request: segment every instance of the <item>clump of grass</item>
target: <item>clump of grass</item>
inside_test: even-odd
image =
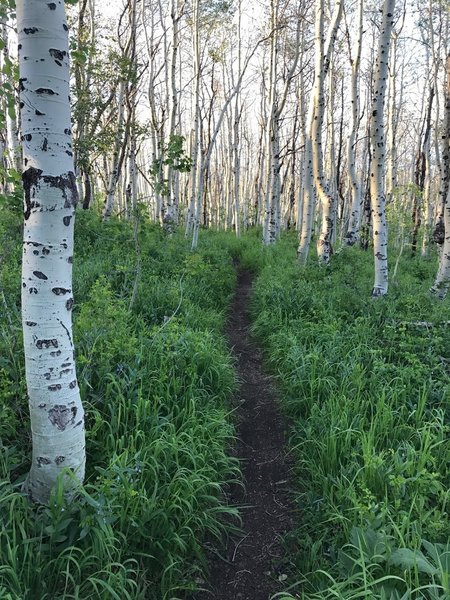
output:
[[[450,318],[450,302],[438,303],[427,294],[435,268],[434,262],[401,257],[396,284],[387,298],[371,301],[372,257],[352,247],[334,257],[332,267],[319,269],[315,265],[301,270],[296,264],[292,240],[288,237],[268,256],[255,286],[253,300],[254,332],[265,346],[272,369],[278,374],[284,393],[283,405],[292,424],[291,445],[299,481],[298,503],[301,521],[291,546],[298,553],[292,560],[292,585],[289,593],[275,597],[310,600],[370,598],[374,600],[442,600],[448,597],[450,561],[449,479],[450,449],[450,376],[447,359],[450,349],[447,332],[442,323]],[[419,325],[426,320],[431,326]]]
[[[16,259],[0,264],[0,275],[6,303],[0,303],[0,595],[11,600],[60,599],[174,600],[195,588],[199,573],[206,567],[202,545],[205,538],[222,539],[237,523],[235,510],[224,503],[223,486],[240,478],[238,462],[227,454],[235,436],[228,401],[236,385],[232,362],[221,332],[235,278],[231,257],[237,246],[232,236],[215,236],[205,232],[200,248],[195,254],[181,235],[165,240],[159,228],[143,222],[140,228],[141,272],[139,277],[132,224],[115,220],[103,225],[94,213],[79,212],[76,228],[74,328],[79,380],[86,411],[88,464],[86,484],[75,501],[68,504],[60,488],[55,490],[48,508],[31,507],[19,490],[28,467],[30,445],[27,401],[24,381],[18,297],[20,274],[20,227],[7,250]],[[133,304],[130,297],[137,281]]]

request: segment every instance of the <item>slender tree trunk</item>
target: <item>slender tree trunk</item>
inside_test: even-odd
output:
[[[442,155],[441,190],[440,192],[442,198],[443,190],[447,191],[443,207],[443,212],[440,235],[443,239],[442,248],[440,255],[438,271],[433,285],[430,291],[440,299],[444,299],[447,295],[450,283],[450,187],[449,182],[450,164],[450,54],[447,58],[447,75],[445,95],[445,121],[446,127],[443,137],[444,145]]]
[[[69,53],[67,27],[63,3],[49,3],[45,0],[17,0],[21,114],[23,130],[24,168],[23,175],[25,220],[22,279],[22,306],[26,375],[30,409],[33,444],[32,466],[23,488],[34,501],[45,504],[58,477],[65,468],[74,474],[67,478],[68,491],[74,488],[74,480],[83,481],[85,466],[85,448],[84,417],[75,370],[71,317],[73,302],[72,283],[73,228],[77,191],[74,172],[69,97]]]
[[[371,211],[372,216],[375,269],[375,278],[372,296],[377,297],[387,294],[388,288],[388,275],[387,246],[388,240],[385,207],[384,173],[385,161],[384,107],[391,35],[394,19],[395,0],[385,0],[383,6],[383,14],[377,54],[372,107],[372,116],[370,136],[372,149],[371,171],[370,176]]]
[[[356,173],[356,139],[359,122],[359,105],[360,101],[359,94],[359,72],[361,56],[363,25],[363,0],[360,0],[358,7],[358,32],[356,44],[356,49],[354,57],[350,56],[351,68],[351,120],[350,131],[347,142],[347,154],[349,185],[351,192],[351,204],[349,224],[347,230],[346,241],[349,246],[353,245],[358,241],[361,216],[361,189],[359,180]]]

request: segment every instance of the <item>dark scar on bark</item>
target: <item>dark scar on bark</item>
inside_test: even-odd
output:
[[[48,149],[48,139],[45,137],[44,137],[41,148],[42,151],[46,152]]]
[[[65,460],[65,457],[63,456],[57,456],[55,459],[55,463],[58,465],[62,464]]]
[[[50,352],[50,356],[55,357],[57,357],[61,355],[61,351],[59,349],[58,351],[54,351]]]
[[[57,339],[53,338],[54,339],[37,339],[36,341],[36,345],[38,349],[43,349],[43,348],[47,349],[51,347],[58,348],[58,343]]]
[[[64,218],[63,216],[63,223],[65,226],[69,226],[70,224],[71,218],[73,217],[69,216],[65,216]]]
[[[48,8],[51,10],[56,10],[56,4],[52,2],[53,3],[47,3]]]
[[[66,305],[65,305],[67,310],[71,310],[73,306],[74,302],[74,300],[75,299],[71,298],[66,301]]]
[[[33,275],[39,279],[43,280],[47,280],[48,278],[45,274],[40,271],[33,271]]]
[[[23,30],[26,35],[33,34],[39,31],[40,30],[36,27],[31,27],[29,28],[24,28],[24,30]]]
[[[42,175],[42,170],[31,167],[22,173],[22,179],[24,191],[24,219],[27,220],[30,216],[32,207],[31,198],[31,188],[38,186],[40,179]]]
[[[55,91],[50,88],[46,88],[40,87],[42,88],[37,88],[35,91],[36,94],[43,95],[58,95]]]
[[[25,322],[27,326],[33,327],[37,325],[37,323],[32,321],[27,321]]]
[[[71,290],[69,289],[64,288],[60,287],[54,287],[53,289],[52,287],[52,292],[56,295],[63,295],[71,292]]]
[[[23,92],[25,89],[23,82],[27,81],[27,78],[20,78],[19,81],[19,92]]]
[[[44,465],[48,465],[51,464],[51,460],[45,457],[37,457],[36,461],[39,468],[40,468]]]
[[[74,389],[76,386],[78,381],[74,380],[69,383],[69,387],[70,389]]]
[[[64,431],[69,424],[74,423],[77,412],[77,408],[73,407],[69,409],[66,405],[56,405],[51,409],[49,410],[48,415],[50,422],[57,427],[60,431]]]
[[[62,387],[61,384],[53,384],[47,387],[49,388],[46,388],[50,391],[57,391],[61,390]]]
[[[63,61],[64,58],[67,53],[65,51],[52,48],[50,48],[49,51],[50,55],[56,60],[59,61]]]

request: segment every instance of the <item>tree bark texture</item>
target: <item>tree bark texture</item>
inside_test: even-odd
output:
[[[31,467],[24,488],[33,501],[46,504],[56,480],[65,468],[74,474],[67,481],[69,491],[78,481],[83,482],[85,466],[85,446],[84,415],[76,375],[71,316],[73,304],[72,271],[74,214],[78,196],[74,172],[69,91],[69,61],[68,32],[63,1],[51,2],[44,0],[18,0],[17,5],[17,18],[20,83],[20,99],[24,161],[23,179],[24,195],[24,230],[22,284],[22,307],[26,376],[30,410],[33,447]]]
[[[386,205],[384,183],[385,157],[386,150],[384,128],[384,106],[388,68],[391,33],[394,19],[395,0],[385,0],[383,7],[383,14],[376,61],[376,69],[374,81],[374,90],[372,104],[372,117],[370,135],[372,150],[370,173],[370,187],[375,269],[375,277],[372,296],[376,297],[387,294],[388,288],[388,276],[387,245],[388,241],[385,204]]]

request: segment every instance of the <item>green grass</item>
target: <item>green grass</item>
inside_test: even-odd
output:
[[[164,599],[182,598],[205,569],[203,539],[222,540],[237,521],[223,518],[237,512],[223,503],[223,485],[240,478],[238,462],[227,454],[234,437],[229,399],[236,386],[233,364],[221,333],[235,277],[232,261],[235,243],[231,236],[203,234],[200,250],[194,254],[182,236],[165,239],[158,228],[142,222],[139,235],[141,258],[140,275],[131,224],[114,220],[104,225],[94,214],[79,211],[76,226],[74,328],[79,382],[86,411],[87,441],[87,479],[80,498],[68,504],[61,489],[56,489],[48,508],[30,506],[20,490],[30,462],[30,437],[21,338],[19,301],[20,279],[20,218],[2,210],[0,237],[5,259],[0,266],[1,288],[5,300],[0,302],[0,598],[15,600]],[[136,295],[130,312],[131,293],[136,286]]]
[[[276,597],[310,600],[369,598],[374,600],[439,599],[449,598],[450,540],[449,504],[450,500],[450,384],[448,327],[439,324],[450,318],[449,300],[440,303],[427,294],[436,268],[435,260],[401,257],[397,279],[388,297],[371,301],[372,257],[356,248],[348,249],[333,257],[332,267],[319,269],[315,264],[301,270],[295,263],[295,239],[288,236],[268,254],[255,286],[253,300],[254,332],[266,349],[270,368],[278,375],[283,392],[283,407],[292,426],[290,444],[296,460],[298,516],[298,530],[287,542],[291,557],[291,592]],[[433,328],[414,325],[415,321],[433,322]]]

